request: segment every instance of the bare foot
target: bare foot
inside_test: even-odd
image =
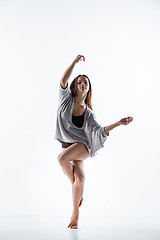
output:
[[[79,204],[79,208],[81,206],[83,201],[83,197],[82,197]]]
[[[67,228],[78,229],[78,225],[79,213],[74,214],[73,212],[70,222],[71,223],[67,226],[69,227]]]

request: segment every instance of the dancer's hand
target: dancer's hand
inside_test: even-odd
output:
[[[128,125],[132,120],[133,122],[133,117],[126,117],[128,118],[124,118],[119,121],[119,124],[122,125]]]
[[[83,59],[83,61],[85,61],[85,57],[82,55],[78,55],[74,61],[74,63],[78,63],[79,61]]]

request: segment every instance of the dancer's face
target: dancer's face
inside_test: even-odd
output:
[[[77,85],[77,89],[79,93],[87,93],[89,89],[89,83],[88,79],[84,76],[80,76],[79,78],[78,76]]]

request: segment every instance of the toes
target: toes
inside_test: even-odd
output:
[[[68,228],[74,229],[78,229],[78,225],[74,225],[70,224],[69,223]]]
[[[78,229],[78,226],[77,225],[73,226],[75,225],[71,226],[72,229]]]

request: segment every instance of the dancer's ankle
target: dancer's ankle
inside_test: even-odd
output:
[[[72,214],[75,215],[79,215],[79,209],[74,209]]]

